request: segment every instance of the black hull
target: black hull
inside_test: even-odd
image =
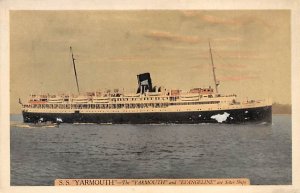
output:
[[[263,122],[272,123],[272,106],[266,106],[264,107],[250,108],[229,110],[207,111],[181,112],[170,112],[148,113],[109,113],[105,114],[89,113],[42,113],[22,112],[23,116],[24,122],[32,122],[30,123],[38,122],[41,118],[45,121],[57,122],[57,119],[61,119],[65,123],[85,123],[114,124],[156,124],[165,123],[186,124],[209,123],[226,123],[231,124],[235,123],[258,122]],[[224,116],[221,119],[217,118],[211,118],[217,115],[217,117]]]

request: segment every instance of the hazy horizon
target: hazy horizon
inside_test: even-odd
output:
[[[136,74],[150,71],[154,85],[186,90],[197,87],[213,86],[213,81],[209,51],[208,40],[212,46],[217,77],[221,84],[219,88],[220,93],[234,93],[243,98],[255,99],[272,98],[273,102],[284,104],[291,104],[291,48],[290,11],[285,10],[263,11],[160,11],[142,10],[140,11],[10,11],[10,74],[11,114],[21,113],[18,97],[25,101],[30,93],[48,93],[71,92],[76,93],[76,86],[73,69],[70,58],[69,47],[73,46],[81,91],[93,91],[101,88],[135,90],[137,85],[136,80]]]

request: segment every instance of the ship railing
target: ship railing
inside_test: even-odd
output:
[[[219,94],[214,95],[217,97],[237,97],[237,95],[235,94],[229,94],[225,95]]]
[[[26,108],[41,109],[75,109],[73,110],[80,109],[124,109],[143,108],[164,108],[168,106],[168,103],[141,103],[137,104],[133,103],[125,104],[118,103],[120,104],[94,104],[88,103],[90,104],[39,104],[27,105],[23,105],[23,108],[28,109]]]
[[[247,99],[241,102],[243,103],[241,104],[246,105],[253,105],[257,104],[262,105],[270,105],[272,104],[270,99],[263,99],[249,100]]]
[[[214,104],[218,104],[221,102],[218,100],[213,100],[209,101],[166,101],[162,102],[156,101],[150,101],[146,103],[145,102],[133,103],[135,102],[123,103],[104,103],[106,104],[100,103],[56,103],[36,104],[30,104],[27,106],[22,106],[25,108],[29,108],[50,109],[108,109],[129,108],[136,108],[157,107],[165,107],[169,105],[193,105]]]

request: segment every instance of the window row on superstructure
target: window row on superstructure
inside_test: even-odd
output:
[[[204,102],[186,102],[166,103],[140,103],[120,104],[32,104],[24,105],[25,108],[30,108],[49,109],[111,109],[132,108],[165,108],[169,106],[188,105],[193,105],[214,104],[218,104],[221,102],[219,101],[208,101]]]

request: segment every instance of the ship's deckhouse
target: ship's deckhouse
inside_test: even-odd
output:
[[[269,101],[256,101],[236,102],[236,95],[226,95],[216,94],[211,87],[207,88],[196,88],[184,93],[180,90],[166,90],[158,92],[158,90],[150,92],[152,86],[149,86],[142,89],[138,89],[138,93],[123,93],[116,91],[112,94],[110,91],[98,92],[90,92],[80,95],[32,95],[29,100],[28,103],[23,105],[23,110],[26,112],[43,112],[58,113],[62,112],[67,113],[73,113],[76,111],[82,113],[91,113],[89,112],[98,113],[124,113],[147,112],[178,112],[201,111],[209,111],[229,109],[253,108],[266,105]],[[145,81],[140,83],[145,85],[147,81]]]

